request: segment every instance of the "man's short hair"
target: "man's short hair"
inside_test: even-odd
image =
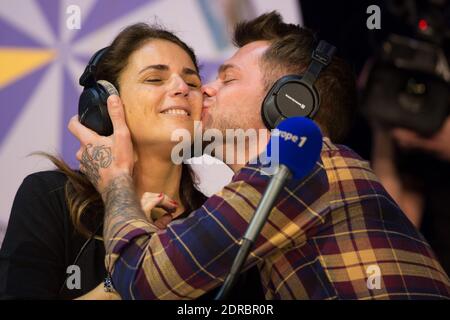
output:
[[[236,27],[234,33],[234,44],[238,47],[242,47],[249,43],[262,40],[272,43],[261,59],[261,64],[264,75],[265,88],[267,92],[278,78],[288,74],[303,74],[311,61],[312,52],[317,44],[315,34],[311,31],[297,25],[284,23],[279,13],[274,11],[262,15],[252,20],[239,23]],[[331,62],[320,74],[315,84],[321,99],[321,104],[319,110],[314,119],[333,141],[340,141],[344,139],[351,125],[354,111],[356,107],[356,90],[354,73],[348,64],[341,58],[334,56]]]

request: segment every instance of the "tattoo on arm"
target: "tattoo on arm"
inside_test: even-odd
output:
[[[100,146],[93,146],[92,144],[88,144],[86,148],[83,152],[81,161],[80,161],[83,166],[83,172],[88,178],[94,186],[97,186],[100,178],[99,169],[102,168],[107,168],[111,165],[112,161],[112,153],[110,147]]]
[[[105,203],[105,214],[104,231],[105,241],[113,237],[119,229],[123,227],[130,219],[137,219],[146,220],[144,212],[143,212],[135,191],[132,177],[128,175],[121,175],[114,179],[108,186],[102,195]]]

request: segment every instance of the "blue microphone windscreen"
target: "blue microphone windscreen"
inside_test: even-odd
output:
[[[320,156],[322,148],[322,135],[320,129],[311,119],[304,117],[292,117],[284,120],[277,126],[278,132],[276,130],[272,131],[271,139],[268,145],[267,155],[269,156],[272,163],[276,163],[283,164],[289,168],[292,174],[294,179],[301,179],[308,175],[312,170]]]

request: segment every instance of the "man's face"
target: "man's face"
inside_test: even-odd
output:
[[[269,46],[269,42],[265,41],[257,41],[248,44],[241,48],[219,68],[219,73],[217,79],[203,86],[204,98],[202,116],[202,122],[204,130],[211,129],[219,129],[225,135],[225,129],[266,129],[261,118],[261,105],[266,93],[264,87],[264,82],[263,75],[260,64],[260,59]]]

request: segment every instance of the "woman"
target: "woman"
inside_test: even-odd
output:
[[[158,211],[155,217],[146,212],[148,218],[162,229],[172,218],[179,218],[197,208],[204,202],[205,198],[195,187],[192,172],[187,165],[175,165],[171,160],[171,150],[175,143],[171,141],[172,130],[182,128],[193,132],[194,120],[200,120],[202,104],[201,82],[194,52],[183,42],[173,34],[156,27],[152,27],[145,24],[136,24],[126,28],[115,39],[97,67],[96,78],[109,81],[118,89],[125,109],[127,123],[131,133],[135,152],[136,164],[133,172],[137,192],[144,206],[146,202],[159,197],[160,206],[164,208],[163,218],[158,220]],[[104,207],[100,196],[82,173],[69,168],[64,162],[54,157],[47,155],[60,170],[35,173],[26,178],[20,187],[15,198],[6,235],[0,254],[0,295],[4,298],[42,298],[47,299],[100,298],[107,299],[116,297],[104,292],[103,284],[106,274],[104,263],[105,252],[101,236],[101,226]]]

